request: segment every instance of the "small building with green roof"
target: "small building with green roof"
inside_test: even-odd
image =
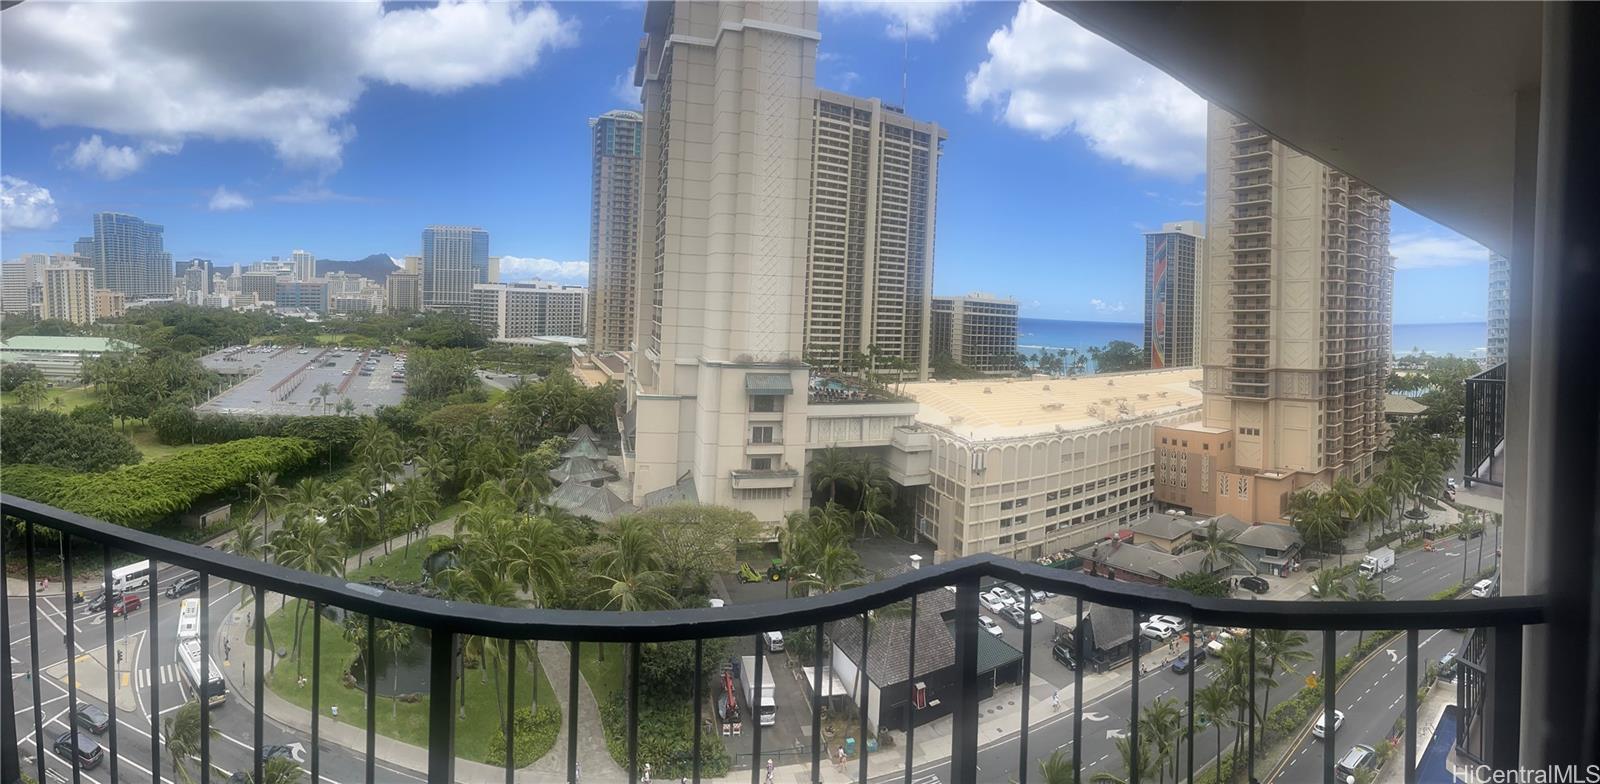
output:
[[[22,335],[0,342],[0,365],[13,363],[33,365],[41,371],[48,382],[54,385],[75,385],[79,383],[84,361],[97,358],[107,353],[132,352],[140,349],[137,345],[115,338],[70,336],[44,336]]]

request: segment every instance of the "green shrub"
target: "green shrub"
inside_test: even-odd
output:
[[[513,722],[514,768],[526,767],[546,754],[554,746],[561,724],[561,713],[556,707],[549,705],[540,705],[536,712],[526,709],[516,709]],[[503,735],[498,734],[489,738],[485,762],[495,766],[503,766],[505,762],[505,745]]]
[[[242,485],[261,472],[283,473],[303,465],[313,457],[312,444],[304,439],[261,437],[209,446],[157,461],[99,473],[78,473],[48,466],[6,463],[0,466],[0,478],[9,493],[126,527],[147,528],[162,519],[188,510],[198,501]]]
[[[638,720],[638,758],[641,763],[650,762],[655,775],[664,781],[691,774],[693,755],[693,710],[686,700],[657,692],[649,694],[641,687]],[[627,710],[624,691],[620,690],[600,707],[608,751],[619,764],[626,765],[628,754],[626,734]],[[730,767],[730,761],[720,735],[713,731],[702,733],[700,756],[702,776],[715,778],[725,775]]]

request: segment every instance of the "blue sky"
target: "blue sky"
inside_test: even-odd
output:
[[[519,5],[199,4],[27,4],[7,11],[0,47],[0,173],[5,177],[0,256],[67,251],[98,210],[125,211],[164,225],[173,257],[246,263],[303,247],[326,259],[416,253],[422,227],[433,222],[484,225],[509,276],[584,281],[588,231],[588,118],[623,105],[644,11],[638,2]],[[941,294],[981,290],[1016,296],[1029,316],[1136,322],[1142,309],[1142,231],[1168,221],[1203,218],[1203,103],[1170,79],[1042,7],[1008,2],[886,4],[823,0],[818,80],[822,87],[899,102],[905,72],[909,113],[949,128],[939,187],[935,287]],[[1396,320],[1402,324],[1483,319],[1487,251],[1397,205],[1392,218],[1397,273]]]

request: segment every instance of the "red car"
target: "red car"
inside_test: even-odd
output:
[[[142,599],[138,594],[130,593],[125,593],[118,597],[114,602],[112,608],[113,615],[125,616],[129,613],[142,607]]]

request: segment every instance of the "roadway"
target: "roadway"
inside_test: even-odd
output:
[[[107,704],[104,667],[106,632],[103,612],[86,613],[82,604],[73,608],[74,646],[78,699],[107,709],[116,717],[118,752],[117,782],[152,782],[150,749],[153,707],[159,702],[159,720],[189,701],[191,690],[175,659],[178,600],[165,598],[165,587],[188,570],[169,566],[158,571],[158,591],[161,595],[155,646],[149,638],[149,604],[113,621],[113,644],[126,652],[115,674],[119,687],[115,706]],[[237,682],[238,669],[229,667],[217,642],[222,623],[234,612],[252,612],[252,607],[239,608],[240,591],[224,580],[214,578],[209,587],[208,627],[211,633],[210,655],[229,675],[227,703],[210,709],[210,721],[216,732],[210,744],[211,780],[221,782],[235,771],[251,772],[255,753],[253,685]],[[47,776],[56,781],[73,781],[72,765],[49,749],[50,741],[68,728],[69,706],[65,637],[66,619],[61,596],[38,599],[39,690],[43,717]],[[33,775],[36,769],[31,667],[28,598],[8,596],[14,693],[24,770]],[[319,751],[321,781],[342,784],[365,781],[364,754],[324,742]],[[289,746],[296,759],[308,768],[311,739],[267,717],[263,722],[263,744]],[[383,781],[422,782],[422,774],[380,764],[379,776]],[[105,784],[111,780],[108,758],[94,769],[81,772],[82,782]],[[171,759],[162,746],[161,781],[176,782]],[[110,731],[95,738],[109,756]],[[253,656],[253,649],[230,651],[237,656]],[[198,773],[199,760],[190,760],[189,771]],[[98,584],[84,594],[98,593]]]
[[[1403,710],[1404,642],[1399,638],[1388,647],[1396,648],[1399,658],[1380,667],[1376,660],[1359,671],[1339,689],[1337,705],[1348,715],[1343,730],[1335,735],[1341,751],[1348,744],[1377,745]],[[1467,576],[1477,573],[1476,560],[1486,538],[1480,537],[1464,543],[1454,539],[1440,542],[1436,552],[1415,550],[1397,555],[1396,565],[1383,579],[1386,596],[1392,599],[1424,599],[1444,589],[1461,584],[1462,558],[1470,559]],[[1115,747],[1115,739],[1127,734],[1131,712],[1131,678],[1126,678],[1113,689],[1084,702],[1082,761],[1085,779],[1099,772],[1122,775],[1122,760]],[[1035,670],[1062,688],[1062,710],[1034,724],[1028,735],[1029,775],[1037,775],[1039,763],[1058,749],[1071,750],[1072,735],[1071,682],[1046,671],[1068,672],[1050,658],[1050,632],[1035,634],[1032,661]],[[1019,763],[1020,733],[1013,733],[980,746],[977,762],[981,780],[1015,780]],[[1140,711],[1162,697],[1186,700],[1188,676],[1163,667],[1139,678]],[[1294,694],[1313,670],[1322,671],[1322,634],[1306,632],[1312,659],[1278,678],[1279,685],[1269,696],[1273,707]],[[1440,633],[1422,632],[1420,670],[1459,643],[1460,635],[1447,630]],[[1196,723],[1195,768],[1210,764],[1216,749],[1215,731]],[[1289,753],[1292,765],[1278,781],[1299,781],[1314,768],[1300,758],[1321,757],[1306,754],[1306,744],[1299,744]],[[947,759],[916,768],[913,778],[922,782],[951,781]],[[1216,674],[1216,664],[1208,660],[1195,671],[1195,689],[1204,688]],[[1339,633],[1334,645],[1341,657],[1357,644],[1356,632]],[[1057,599],[1036,631],[1051,628],[1050,612],[1071,604]],[[1375,688],[1390,698],[1403,697],[1393,705],[1364,693]],[[1257,763],[1257,776],[1265,776],[1275,761],[1265,759]],[[902,779],[903,773],[872,777],[881,784]],[[1020,635],[1007,626],[1007,639],[1020,646]],[[1166,658],[1160,645],[1144,658]],[[1232,746],[1233,732],[1223,737],[1224,752]],[[1492,543],[1484,556],[1487,565],[1493,553]],[[1179,757],[1186,763],[1187,745]]]

